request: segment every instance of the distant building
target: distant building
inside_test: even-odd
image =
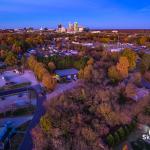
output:
[[[73,32],[74,30],[74,25],[71,23],[69,23],[68,28],[68,32]]]
[[[118,33],[118,30],[113,30],[112,33]]]
[[[66,32],[66,28],[64,27],[62,27],[60,31],[61,33]]]
[[[123,50],[123,48],[113,48],[109,51],[114,52],[119,52]]]
[[[84,27],[79,27],[79,32],[83,32],[84,31]]]
[[[91,31],[91,33],[96,34],[101,33],[101,31]]]
[[[60,23],[58,26],[58,29],[61,29],[62,27],[62,25]]]
[[[78,32],[79,31],[78,22],[74,22],[74,32]]]

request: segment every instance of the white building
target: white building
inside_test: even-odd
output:
[[[95,34],[100,33],[102,32],[100,31],[91,31],[91,33]]]
[[[112,33],[116,33],[117,35],[118,31],[119,30],[113,30]]]
[[[109,51],[113,52],[119,52],[123,50],[123,48],[114,48]]]
[[[79,32],[83,32],[84,30],[84,28],[83,27],[79,27]]]

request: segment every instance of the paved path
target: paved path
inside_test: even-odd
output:
[[[56,87],[55,91],[49,94],[47,94],[47,100],[49,100],[60,95],[60,94],[64,92],[72,89],[79,85],[78,82],[80,81],[73,81],[73,82],[65,84],[60,84]]]
[[[72,89],[78,86],[79,84],[79,82],[78,81],[74,82],[73,82],[66,84],[59,85],[56,89],[56,90],[46,96],[40,97],[38,97],[37,102],[37,108],[34,116],[31,123],[28,128],[24,138],[23,142],[20,147],[20,150],[32,150],[33,145],[32,142],[31,130],[39,123],[40,119],[45,113],[44,102],[47,100],[45,99],[50,100],[55,97],[60,95],[62,93]]]

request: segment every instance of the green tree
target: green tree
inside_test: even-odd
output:
[[[125,126],[124,129],[126,136],[128,136],[130,132],[127,126]]]
[[[114,135],[115,144],[118,144],[120,142],[120,138],[117,132],[115,132]]]
[[[112,134],[109,134],[106,139],[109,146],[113,147],[115,143],[114,136],[113,138]]]
[[[40,126],[45,133],[50,133],[52,127],[50,119],[47,115],[43,115],[45,116],[41,117],[40,122]]]
[[[125,132],[123,128],[121,126],[117,131],[121,140],[123,140],[125,137]]]

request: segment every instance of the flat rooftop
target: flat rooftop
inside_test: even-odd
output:
[[[55,74],[60,75],[58,76],[63,77],[69,75],[73,75],[78,74],[79,71],[77,69],[73,68],[69,69],[57,70],[55,70]]]

